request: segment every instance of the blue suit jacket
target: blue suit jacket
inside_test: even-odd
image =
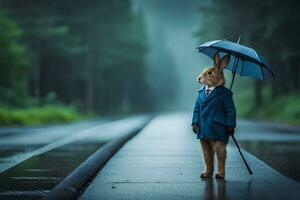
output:
[[[232,92],[224,86],[218,86],[206,97],[205,90],[204,86],[199,90],[199,94],[195,104],[192,121],[192,124],[196,124],[200,126],[197,136],[198,139],[216,140],[220,140],[226,143],[228,142],[229,136],[226,132],[226,126],[236,126],[236,111],[232,97]]]

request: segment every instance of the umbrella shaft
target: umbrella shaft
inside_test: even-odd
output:
[[[230,90],[232,90],[232,88],[234,80],[236,73],[237,68],[239,60],[239,57],[238,57],[236,58],[235,59],[233,69],[233,75],[230,87]]]
[[[246,167],[250,175],[254,174],[253,173],[248,164],[242,153],[240,148],[233,134],[231,134],[231,136],[238,149],[239,152]]]
[[[233,75],[230,87],[230,90],[232,90],[232,88],[235,76],[236,73],[234,71]]]

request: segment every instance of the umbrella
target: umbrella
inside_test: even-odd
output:
[[[213,58],[216,53],[219,53],[221,57],[225,54],[230,54],[230,61],[225,69],[232,71],[233,75],[230,87],[231,91],[236,73],[241,76],[245,76],[254,77],[263,80],[269,78],[275,78],[274,74],[266,60],[253,49],[239,44],[240,36],[237,43],[225,40],[216,40],[207,42],[197,47],[199,53],[203,53],[211,58]]]
[[[232,42],[225,40],[216,40],[207,42],[197,47],[199,53],[203,53],[211,58],[213,58],[216,53],[223,54],[230,54],[230,60],[228,64],[225,69],[232,71],[233,76],[231,81],[230,90],[232,90],[233,82],[234,82],[235,74],[239,74],[241,76],[245,76],[254,77],[263,80],[269,77],[275,78],[274,74],[266,60],[261,56],[253,49],[239,44],[241,36],[239,36],[237,43]],[[247,168],[250,175],[252,175],[252,171],[249,166],[245,159],[237,142],[234,136],[231,133],[231,136],[238,149],[239,152]]]

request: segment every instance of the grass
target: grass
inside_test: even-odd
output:
[[[257,118],[268,118],[273,120],[287,122],[293,124],[300,124],[300,103],[299,105],[300,95],[298,94],[294,94],[292,95],[285,96],[277,99],[264,105],[264,108],[259,110],[257,113]]]
[[[56,105],[46,105],[44,106],[35,106],[23,108],[18,108],[4,107],[0,108],[0,126],[13,126],[36,125],[53,123],[64,122],[68,122],[76,120],[83,118],[81,114],[74,108],[70,106]]]
[[[265,98],[263,105],[259,108],[255,108],[253,103],[254,99],[253,90],[245,90],[234,94],[234,97],[237,110],[237,116],[243,118],[269,119],[268,120],[284,122],[297,125],[300,125],[300,94],[291,94],[279,97],[275,99],[271,99],[269,96],[270,92],[266,89],[263,93]]]

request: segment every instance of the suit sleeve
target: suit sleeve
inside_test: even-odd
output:
[[[196,125],[200,126],[199,121],[200,123],[199,116],[200,112],[200,108],[199,95],[195,103],[194,108],[192,121],[192,125]]]
[[[226,121],[227,126],[231,126],[235,127],[236,125],[236,111],[234,103],[232,96],[232,92],[230,91],[229,91],[225,93],[224,105],[225,109]]]

